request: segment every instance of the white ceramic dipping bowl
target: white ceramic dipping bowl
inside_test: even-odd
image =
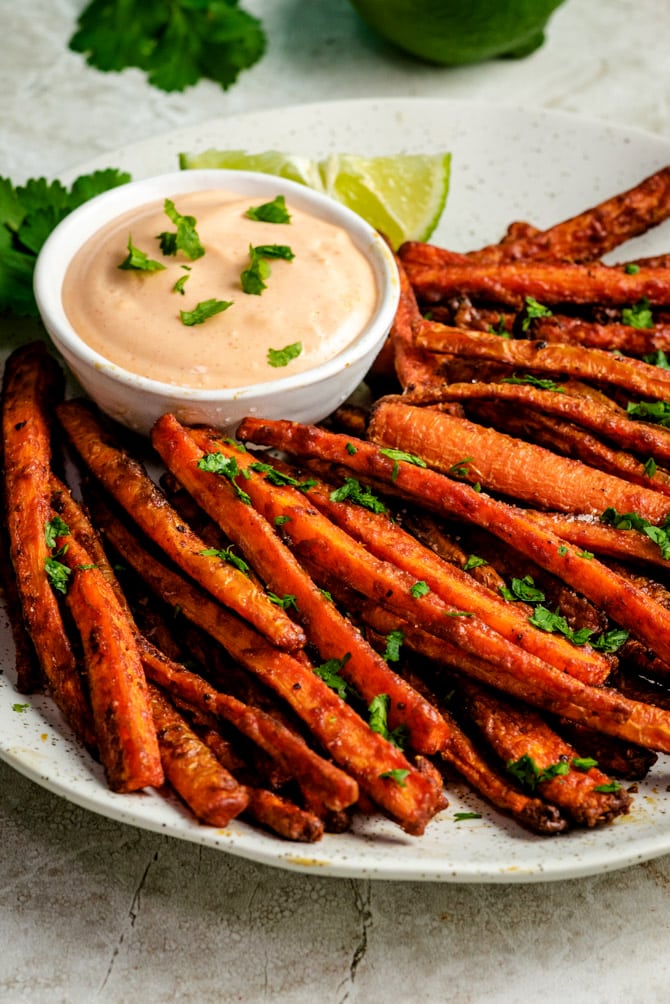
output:
[[[67,216],[51,233],[37,259],[33,284],[40,315],[49,335],[85,392],[111,417],[141,434],[148,434],[155,421],[166,412],[172,412],[185,424],[206,423],[230,432],[246,415],[290,419],[307,423],[318,422],[344,402],[363,379],[384,344],[398,303],[399,285],[394,257],[382,237],[359,216],[327,196],[293,182],[254,172],[222,170],[190,170],[171,173],[132,182],[98,195]],[[378,302],[372,318],[352,343],[336,356],[309,370],[259,384],[236,388],[198,389],[157,381],[123,369],[89,347],[70,323],[62,305],[62,286],[71,260],[81,246],[103,226],[131,208],[184,193],[218,188],[269,201],[282,193],[289,204],[345,229],[371,264],[378,287]]]

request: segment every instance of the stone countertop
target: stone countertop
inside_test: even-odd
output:
[[[670,856],[587,879],[523,885],[467,885],[336,879],[285,872],[99,817],[50,794],[0,762],[0,1001],[7,1004],[24,1001],[119,1004],[140,998],[157,1002],[276,1002],[337,1004],[411,999],[423,1002],[623,1002],[643,1004],[667,1001],[670,965],[665,949],[670,927]],[[38,175],[50,176],[134,140],[216,117],[304,102],[350,97],[411,96],[486,100],[564,110],[670,136],[670,9],[659,0],[568,0],[552,18],[545,46],[523,62],[499,61],[454,70],[415,63],[373,38],[344,0],[243,0],[242,6],[262,18],[269,40],[268,54],[227,92],[206,81],[180,95],[151,90],[140,73],[99,74],[66,48],[81,4],[71,0],[0,0],[0,21],[5,39],[0,67],[0,174],[19,182]]]

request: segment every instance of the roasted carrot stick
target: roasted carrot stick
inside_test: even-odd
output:
[[[193,430],[191,434],[172,416],[166,415],[158,421],[151,435],[154,445],[168,466],[200,504],[238,546],[276,595],[294,597],[297,614],[311,642],[325,661],[332,659],[342,662],[340,674],[353,685],[368,704],[381,692],[389,695],[389,719],[392,730],[401,725],[409,730],[411,748],[420,753],[436,753],[445,737],[444,723],[438,713],[389,668],[353,626],[320,591],[262,514],[264,497],[277,491],[261,473],[254,471],[254,457],[231,446],[214,432]],[[245,490],[260,511],[241,501],[229,481],[199,468],[197,463],[211,453],[235,461],[241,471],[246,473]]]
[[[560,737],[545,721],[539,713],[522,704],[500,696],[477,683],[467,680],[457,684],[458,700],[464,701],[468,719],[473,721],[490,746],[508,767],[516,770],[518,776],[544,799],[556,805],[577,824],[593,828],[630,811],[631,796],[620,784],[614,783],[596,764],[584,764],[577,750]]]
[[[613,321],[609,323],[598,323],[582,318],[564,315],[541,316],[531,321],[529,331],[533,338],[544,341],[581,345],[585,347],[611,351],[615,350],[631,356],[641,356],[659,351],[670,351],[670,327],[666,324],[655,324],[649,328],[637,328],[631,325]]]
[[[527,613],[520,612],[515,605],[505,602],[500,595],[480,585],[464,572],[445,562],[401,528],[387,514],[370,511],[362,507],[331,498],[337,493],[322,482],[315,481],[306,491],[306,496],[326,515],[378,558],[391,563],[411,574],[422,587],[433,591],[447,603],[470,611],[512,643],[536,655],[565,672],[570,673],[585,682],[602,684],[610,673],[611,665],[606,659],[589,649],[576,648],[565,640],[538,630],[529,622]]]
[[[6,362],[4,375],[2,425],[4,463],[5,501],[10,550],[24,622],[36,651],[43,676],[56,703],[77,735],[90,749],[95,746],[95,738],[77,664],[60,612],[57,600],[47,578],[46,563],[49,554],[45,534],[52,515],[50,480],[51,446],[50,408],[62,392],[62,373],[41,342],[36,342],[16,350]]]
[[[670,561],[664,558],[657,544],[644,533],[635,529],[619,529],[594,520],[587,520],[573,517],[568,514],[538,512],[534,510],[525,510],[527,518],[585,551],[591,551],[604,556],[627,562],[650,564],[670,572]]]
[[[431,781],[414,769],[405,756],[383,736],[375,732],[316,674],[308,663],[269,645],[263,638],[205,595],[202,591],[143,552],[138,552],[117,524],[106,523],[104,529],[113,544],[138,573],[166,602],[178,607],[185,617],[205,630],[228,651],[231,656],[283,698],[303,720],[317,740],[343,769],[370,795],[383,811],[410,832],[420,834],[437,810],[441,796]],[[396,771],[402,771],[402,784],[398,782]],[[346,805],[328,805],[334,809],[344,808]]]
[[[670,712],[653,705],[631,700],[612,688],[588,686],[536,659],[524,673],[479,655],[469,653],[409,622],[393,617],[373,602],[361,608],[361,616],[373,629],[382,632],[390,629],[402,633],[403,645],[429,659],[438,667],[442,665],[538,708],[602,732],[653,750],[670,752]]]
[[[516,402],[548,414],[564,417],[603,436],[624,448],[641,455],[646,459],[653,456],[659,463],[670,462],[670,432],[666,428],[643,421],[632,420],[621,410],[605,405],[594,399],[548,389],[538,389],[527,384],[474,382],[470,383],[453,383],[442,387],[440,391],[423,394],[414,393],[407,399],[413,403],[436,406],[441,402],[467,402],[473,400],[498,400],[506,402]]]
[[[189,807],[198,820],[211,826],[225,827],[249,805],[249,794],[221,764],[205,743],[200,740],[162,692],[153,684],[149,684],[150,705],[156,728],[161,758],[165,774],[171,785]]]
[[[518,308],[522,307],[527,296],[549,307],[557,304],[606,304],[610,306],[627,306],[646,300],[653,306],[667,306],[670,302],[670,268],[648,268],[632,274],[614,267],[597,264],[584,265],[563,263],[507,262],[495,265],[475,263],[428,266],[405,260],[404,267],[419,302],[426,304],[436,303],[463,294]]]
[[[146,682],[135,640],[134,628],[127,618],[107,580],[75,538],[64,528],[57,538],[60,561],[70,569],[67,587],[66,601],[81,638],[98,749],[109,786],[113,791],[128,792],[151,786],[160,786],[164,780],[159,750],[148,698]]]
[[[205,542],[183,523],[141,465],[115,443],[106,428],[86,403],[79,401],[67,401],[57,408],[58,417],[70,440],[88,468],[150,538],[160,545],[175,562],[221,602],[246,619],[274,643],[283,648],[294,650],[304,643],[304,635],[301,629],[244,574],[223,560],[208,556]]]
[[[418,348],[414,339],[414,327],[422,319],[415,296],[401,261],[397,260],[400,286],[400,298],[389,337],[389,341],[393,352],[396,375],[402,388],[425,387],[438,386],[442,381],[439,374],[439,359],[427,350]]]
[[[611,505],[621,512],[634,511],[655,523],[662,522],[670,512],[670,499],[659,493],[593,468],[579,461],[559,456],[546,448],[446,413],[440,413],[434,422],[440,436],[424,442],[415,435],[409,452],[417,452],[422,447],[422,457],[433,467],[447,473],[456,473],[465,481],[522,501],[537,508],[576,513],[600,514]],[[387,409],[396,406],[388,399],[375,412],[371,422],[371,429],[379,428]],[[406,409],[403,414],[403,421],[412,422],[416,415]],[[417,420],[422,423],[422,417],[416,414]]]
[[[538,527],[519,510],[452,480],[437,472],[417,465],[413,460],[420,449],[426,448],[433,435],[440,438],[439,413],[395,404],[377,408],[371,433],[376,444],[357,441],[354,448],[351,439],[297,423],[246,418],[238,429],[239,439],[274,446],[301,457],[316,457],[338,463],[374,480],[385,481],[390,489],[435,512],[459,518],[487,529],[592,600],[616,622],[644,640],[663,659],[670,661],[670,613],[616,573],[594,559],[587,559],[558,536]],[[414,426],[407,425],[407,409]]]
[[[570,376],[598,384],[616,386],[638,396],[663,400],[670,396],[670,372],[636,359],[626,359],[603,350],[575,345],[550,343],[529,339],[505,339],[490,333],[469,331],[423,320],[414,327],[417,345],[433,352],[443,352],[492,360],[516,367],[523,367],[538,372]]]

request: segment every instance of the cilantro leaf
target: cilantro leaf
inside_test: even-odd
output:
[[[95,195],[130,181],[130,175],[111,168],[79,176],[68,190],[59,180],[50,182],[43,178],[31,179],[16,188],[8,178],[0,177],[0,314],[6,313],[18,316],[38,316],[32,288],[35,259],[46,239],[57,224],[70,212]]]
[[[515,375],[510,377],[501,378],[501,383],[518,384],[527,384],[536,387],[540,389],[553,391],[559,393],[565,393],[564,388],[562,387],[553,380],[549,378],[540,378],[530,374],[526,374],[522,376]]]
[[[291,216],[286,207],[285,198],[283,195],[278,195],[271,201],[248,209],[246,213],[246,217],[252,220],[277,224],[286,224],[290,223]]]
[[[49,556],[45,560],[45,571],[48,579],[53,589],[58,592],[66,595],[71,574],[71,569],[55,557]]]
[[[654,327],[653,317],[649,301],[646,297],[642,297],[638,302],[631,307],[624,307],[621,312],[621,319],[624,324],[631,326],[637,329],[648,329]]]
[[[128,270],[150,272],[154,272],[164,270],[165,266],[156,260],[150,259],[146,253],[132,244],[132,235],[129,235],[127,247],[128,252],[127,256],[117,267],[122,270]]]
[[[388,779],[392,780],[401,787],[406,787],[406,778],[410,773],[409,769],[403,768],[395,768],[383,772],[378,776],[382,779]]]
[[[387,508],[383,502],[369,489],[361,485],[357,479],[348,476],[341,486],[330,493],[330,500],[336,502],[349,501],[369,510],[376,513],[382,514],[387,512]]]
[[[183,215],[177,210],[173,201],[166,197],[164,201],[164,210],[167,216],[176,225],[176,233],[165,231],[158,235],[158,238],[162,252],[166,255],[176,255],[179,251],[191,260],[196,260],[205,254],[205,250],[200,241],[196,228],[196,221],[194,217],[189,215]]]
[[[295,256],[290,247],[276,244],[254,246],[250,245],[249,249],[250,265],[240,274],[240,282],[244,292],[253,295],[260,295],[267,286],[264,280],[270,276],[270,267],[268,259],[276,258],[288,261],[292,261]]]
[[[207,300],[199,302],[191,311],[179,311],[181,322],[187,326],[192,326],[203,323],[208,319],[217,314],[227,309],[232,305],[232,301],[217,300],[215,297]]]
[[[628,403],[626,408],[627,414],[630,418],[654,423],[666,428],[670,426],[670,403],[666,401],[660,400],[659,401]]]
[[[525,296],[525,304],[521,326],[522,331],[526,332],[530,327],[533,319],[543,317],[548,317],[552,316],[552,311],[547,307],[540,303],[531,296]]]
[[[346,653],[342,659],[331,658],[319,666],[314,667],[314,672],[332,689],[336,692],[341,699],[346,700],[350,693],[355,693],[354,689],[347,682],[341,675],[341,670],[350,658],[350,653]]]
[[[549,765],[545,768],[540,768],[529,754],[523,754],[517,761],[507,761],[506,769],[525,790],[534,791],[538,784],[569,773],[570,766],[566,761],[560,760]]]
[[[301,342],[296,342],[287,345],[280,349],[268,348],[267,360],[269,365],[275,368],[279,368],[287,366],[292,360],[300,356],[303,347]]]
[[[71,50],[84,54],[88,64],[104,72],[118,72],[128,67],[137,67],[147,73],[149,84],[165,91],[182,91],[203,78],[212,79],[226,89],[234,83],[241,71],[254,65],[265,52],[265,37],[260,20],[238,7],[238,0],[173,0],[168,4],[149,4],[136,0],[91,0],[79,17],[76,31],[68,42]]]
[[[401,726],[392,731],[388,728],[388,710],[390,699],[388,694],[382,693],[373,698],[368,708],[369,718],[369,723],[371,730],[381,735],[388,740],[399,749],[403,749],[407,736],[406,729]]]
[[[511,583],[511,588],[501,587],[500,592],[504,599],[511,602],[520,601],[528,603],[533,603],[542,602],[545,598],[544,593],[535,586],[534,580],[531,575],[527,575],[522,578],[512,578]]]
[[[404,638],[403,630],[398,629],[390,632],[386,637],[386,645],[383,657],[387,662],[397,662],[400,657],[400,651]]]
[[[251,497],[237,484],[236,477],[242,473],[236,459],[232,457],[227,457],[221,453],[211,453],[205,455],[199,459],[197,466],[201,470],[220,475],[229,479],[235,491],[237,496],[244,504],[251,505]]]
[[[200,555],[208,557],[216,557],[236,568],[245,574],[249,574],[250,568],[249,564],[241,557],[233,552],[231,543],[227,548],[222,549],[214,548],[207,548],[200,551]]]

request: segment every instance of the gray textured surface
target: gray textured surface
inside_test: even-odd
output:
[[[0,1001],[4,1002],[204,1002],[370,1002],[417,999],[424,1002],[621,1001],[646,1004],[668,1000],[670,912],[670,857],[592,879],[525,886],[465,886],[340,880],[290,874],[108,821],[56,798],[0,763]],[[423,66],[392,52],[364,30],[344,0],[248,0],[242,5],[262,16],[271,42],[266,58],[227,93],[205,82],[179,96],[151,90],[136,71],[99,75],[65,48],[80,4],[71,0],[0,1],[4,43],[0,69],[0,173],[17,180],[43,173],[48,175],[142,137],[216,116],[305,101],[352,96],[403,95],[488,99],[578,112],[670,135],[670,69],[666,53],[670,13],[660,0],[569,0],[554,17],[546,46],[524,63],[502,62],[452,71]]]

